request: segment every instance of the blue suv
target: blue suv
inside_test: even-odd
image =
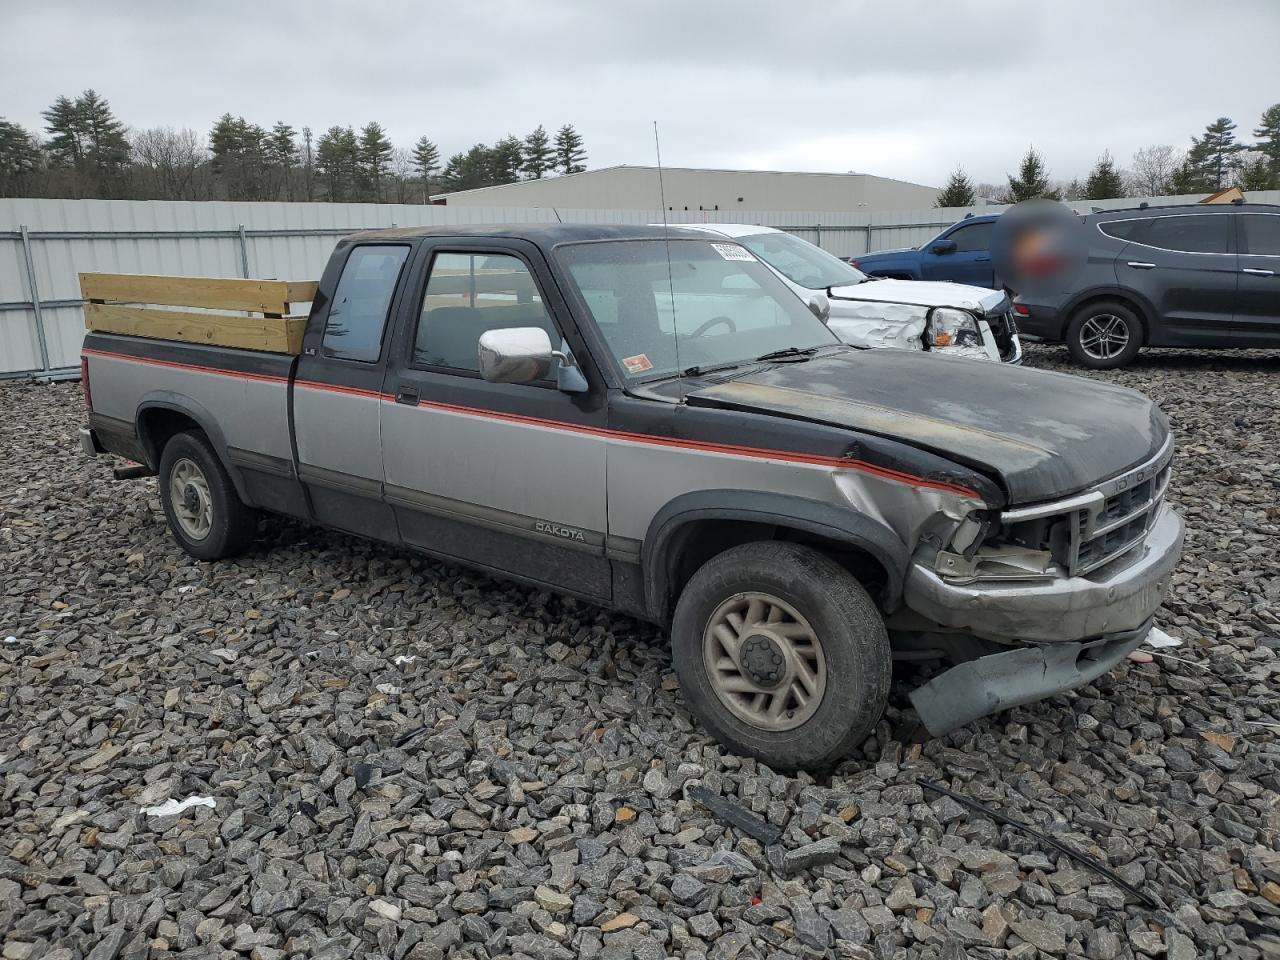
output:
[[[920,247],[872,253],[848,259],[854,267],[872,276],[914,280],[947,281],[997,289],[1002,286],[995,276],[991,257],[990,246],[994,225],[1000,214],[971,215],[949,227]]]

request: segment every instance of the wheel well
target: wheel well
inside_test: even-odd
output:
[[[174,435],[182,432],[194,430],[203,433],[203,429],[196,420],[189,415],[180,411],[161,407],[153,407],[143,411],[138,417],[138,429],[140,440],[150,460],[150,466],[158,469],[161,454],[165,446]]]
[[[670,619],[676,600],[696,571],[715,556],[743,543],[766,541],[784,541],[812,546],[831,557],[855,578],[873,598],[882,598],[891,578],[883,564],[871,553],[853,544],[807,531],[774,524],[733,519],[702,519],[683,524],[673,535],[666,554],[666,582],[664,619]]]
[[[1150,323],[1146,310],[1142,305],[1130,297],[1120,293],[1098,293],[1086,297],[1071,308],[1070,318],[1069,322],[1073,322],[1080,313],[1088,307],[1100,302],[1115,302],[1132,310],[1137,317],[1142,328],[1143,342],[1149,340]]]

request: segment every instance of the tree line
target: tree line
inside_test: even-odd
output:
[[[1017,174],[1007,174],[1007,184],[975,184],[959,166],[951,174],[935,202],[938,207],[970,207],[981,197],[1003,203],[1014,203],[1039,197],[1072,201],[1109,199],[1127,196],[1152,196],[1211,193],[1236,185],[1245,191],[1280,189],[1280,102],[1266,109],[1252,132],[1253,142],[1237,140],[1237,125],[1229,117],[1221,117],[1208,124],[1200,136],[1192,136],[1190,148],[1183,150],[1170,145],[1152,145],[1136,151],[1128,168],[1120,168],[1108,150],[1102,153],[1084,180],[1055,181],[1050,178],[1045,158],[1031,146],[1021,159]]]
[[[106,99],[90,88],[77,97],[59,96],[42,115],[46,125],[40,134],[0,117],[0,197],[18,196],[115,199],[248,200],[429,203],[434,194],[585,171],[587,155],[584,140],[571,124],[562,125],[553,136],[541,125],[523,138],[509,135],[490,145],[480,143],[441,162],[439,147],[425,135],[408,148],[396,147],[377,121],[359,127],[333,126],[316,136],[308,125],[299,129],[281,120],[268,129],[228,112],[215,121],[206,137],[194,130],[163,127],[131,131],[117,118]]]

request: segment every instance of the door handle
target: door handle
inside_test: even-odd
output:
[[[410,384],[399,384],[395,396],[395,403],[417,406],[420,399],[420,392],[417,386]]]
[[[1131,261],[1126,264],[1132,268],[1141,269],[1155,269],[1156,264],[1149,262],[1141,262]]]
[[[1275,276],[1274,270],[1255,268],[1242,268],[1241,272],[1252,275],[1261,276]]]
[[[989,262],[992,258],[988,255],[986,256],[981,256],[975,257],[975,262]]]

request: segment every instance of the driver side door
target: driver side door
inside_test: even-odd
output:
[[[922,279],[950,281],[985,287],[994,287],[994,270],[991,259],[990,244],[994,224],[991,220],[977,223],[960,224],[938,239],[954,242],[956,246],[954,252],[938,254],[933,252],[934,241],[930,243],[922,265]]]
[[[394,401],[382,403],[381,427],[385,496],[395,512],[403,540],[426,551],[591,598],[608,600],[612,590],[606,557],[605,392],[537,247],[524,241],[457,237],[427,239],[419,255],[412,321],[402,324],[390,358],[385,389]],[[541,326],[555,345],[567,344],[589,380],[587,393],[561,393],[553,379],[531,383],[491,384],[479,375],[478,339],[486,329]]]

